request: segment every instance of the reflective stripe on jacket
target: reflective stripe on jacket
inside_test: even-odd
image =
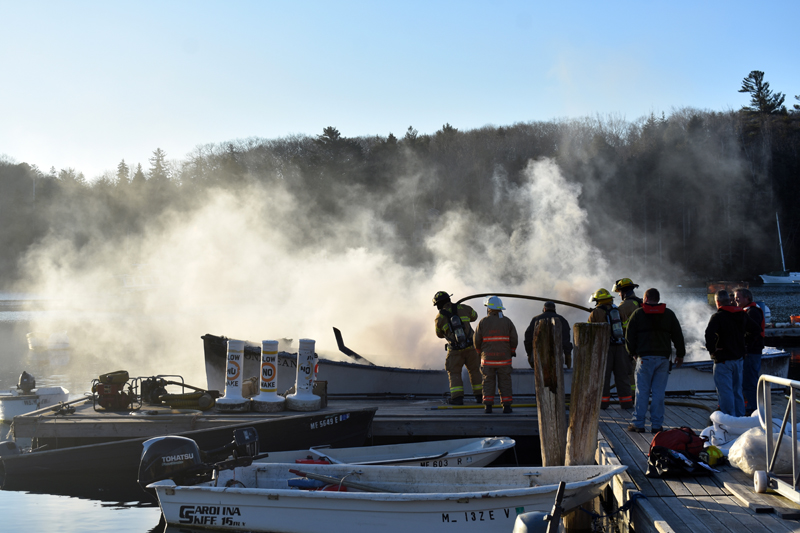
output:
[[[482,319],[477,326],[474,337],[474,344],[476,349],[481,354],[482,364],[486,366],[504,366],[512,364],[511,358],[517,347],[518,339],[516,328],[508,317],[491,314]]]

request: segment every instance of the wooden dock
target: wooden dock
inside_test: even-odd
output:
[[[712,475],[667,480],[646,478],[647,456],[653,435],[649,432],[635,433],[627,431],[632,412],[620,409],[618,404],[600,413],[599,440],[596,459],[599,464],[623,464],[629,467],[626,473],[617,477],[605,494],[606,512],[620,507],[635,498],[631,508],[616,515],[615,525],[620,532],[722,532],[800,531],[800,506],[775,493],[755,494],[751,477],[730,466],[719,467],[720,472]],[[440,398],[430,398],[330,400],[322,411],[378,407],[368,444],[379,444],[474,436],[509,436],[518,440],[514,453],[501,457],[501,464],[541,464],[537,410],[531,397],[515,397],[514,413],[502,414],[498,408],[490,416],[468,399],[466,407],[449,406]],[[100,439],[140,436],[143,431],[164,434],[222,423],[240,422],[249,415],[212,415],[204,413],[172,416],[166,414],[129,416],[93,410],[90,403],[74,415],[57,416],[42,414],[16,418],[15,427],[18,437],[67,439],[74,435],[91,436]],[[716,401],[713,397],[668,398],[664,427],[688,426],[699,432],[710,424],[709,416]],[[786,404],[775,396],[774,416],[780,416]],[[280,414],[258,415],[267,417],[284,416],[296,413],[286,412]]]
[[[731,466],[716,467],[720,472],[708,476],[656,479],[646,477],[647,456],[653,435],[649,433],[637,433],[626,431],[631,419],[631,412],[614,406],[601,413],[599,430],[600,438],[596,459],[600,464],[625,464],[629,467],[625,474],[617,477],[613,486],[608,489],[606,499],[612,508],[618,508],[639,494],[630,511],[624,511],[616,522],[621,532],[691,532],[695,533],[754,532],[777,532],[800,531],[800,507],[777,493],[758,494],[753,491],[753,478]],[[668,398],[664,424],[665,428],[689,426],[698,433],[710,424],[709,416],[716,399],[684,399]]]

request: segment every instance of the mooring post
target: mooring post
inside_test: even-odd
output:
[[[573,327],[575,351],[573,357],[573,377],[570,397],[569,424],[566,441],[566,466],[594,464],[597,441],[600,408],[607,357],[610,341],[610,326],[606,323],[576,323]],[[591,530],[591,518],[586,512],[572,512],[564,518],[565,529],[570,532]],[[588,509],[593,505],[590,501],[583,505]]]
[[[566,411],[564,381],[564,357],[561,339],[561,324],[554,318],[538,321],[534,334],[534,371],[538,420],[543,466],[563,466],[565,458],[566,432]]]

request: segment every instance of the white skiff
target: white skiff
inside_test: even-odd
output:
[[[428,531],[508,532],[512,530],[517,515],[528,511],[551,510],[559,481],[567,482],[562,505],[567,511],[595,498],[614,476],[623,472],[627,466],[596,466],[485,468],[432,468],[352,465],[304,465],[275,463],[254,465],[237,470],[237,479],[227,481],[227,486],[216,486],[217,480],[190,486],[178,486],[171,480],[158,481],[147,486],[156,491],[161,509],[168,524],[207,527],[216,530],[298,533],[313,533],[330,530],[358,533]],[[342,492],[290,488],[290,479],[303,480],[289,470],[299,470],[311,477],[321,475],[336,479],[347,490]]]
[[[14,417],[43,408],[55,405],[68,400],[69,392],[63,387],[58,386],[54,387],[45,387],[34,389],[29,393],[25,393],[18,389],[11,389],[6,393],[0,393],[0,423],[5,423],[10,424]]]

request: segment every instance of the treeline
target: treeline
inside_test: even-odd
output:
[[[44,173],[34,165],[0,162],[0,281],[8,283],[20,275],[18,260],[33,245],[53,236],[70,239],[78,249],[95,240],[121,239],[139,234],[165,214],[193,210],[220,189],[248,191],[250,186],[286,191],[305,208],[303,212],[314,232],[297,232],[298,243],[324,243],[331,220],[345,220],[354,205],[371,207],[375,215],[396,227],[398,261],[418,265],[430,260],[423,243],[449,210],[469,210],[488,223],[500,224],[510,234],[521,222],[515,210],[498,207],[496,193],[499,182],[512,190],[526,181],[525,169],[530,160],[554,158],[568,182],[581,184],[580,203],[587,213],[590,240],[620,272],[633,273],[659,268],[678,279],[747,278],[781,268],[775,214],[779,212],[787,269],[800,269],[800,210],[794,208],[800,192],[800,112],[787,112],[784,106],[761,110],[754,99],[754,105],[738,111],[713,112],[686,108],[629,122],[616,116],[515,124],[462,131],[448,124],[429,136],[410,127],[400,136],[346,137],[334,126],[315,136],[298,135],[277,139],[249,139],[199,147],[182,161],[168,160],[162,149],[154,152],[147,169],[121,162],[116,171],[90,182],[72,168]]]

